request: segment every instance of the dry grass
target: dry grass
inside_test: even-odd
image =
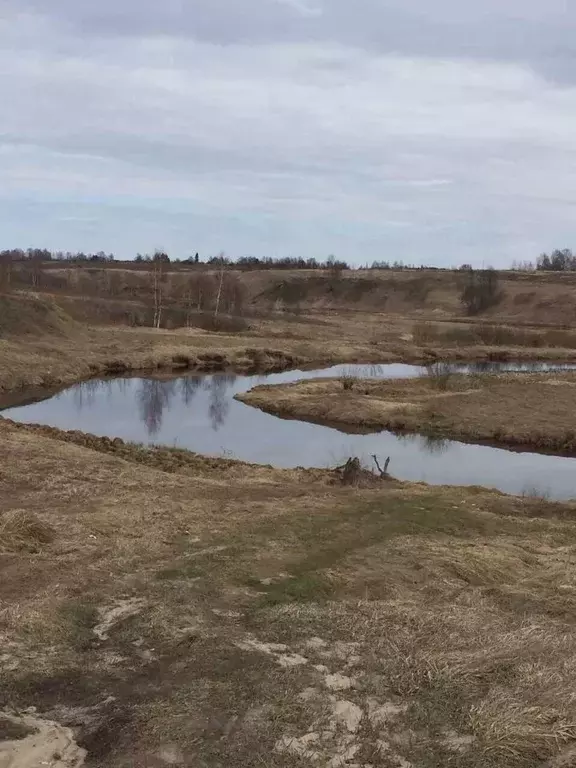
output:
[[[470,324],[420,322],[415,324],[412,329],[412,336],[415,344],[419,346],[438,345],[445,347],[468,347],[480,345],[492,347],[525,347],[543,349],[557,348],[566,349],[576,349],[576,335],[575,331],[558,328],[537,330],[520,327],[513,327],[506,325],[495,325],[482,323]]]
[[[381,381],[361,380],[350,392],[343,392],[337,380],[322,380],[304,381],[289,385],[261,386],[237,397],[245,403],[279,415],[317,422],[341,425],[350,429],[389,429],[399,431],[420,432],[431,436],[498,443],[515,447],[525,447],[569,455],[576,454],[576,415],[573,408],[576,389],[576,374],[572,372],[549,374],[477,374],[469,376],[451,374],[445,366],[432,367],[430,375],[418,379]]]
[[[26,551],[37,552],[45,545],[52,543],[54,536],[54,531],[49,525],[41,520],[37,515],[21,509],[11,509],[0,513],[0,552]]]
[[[170,754],[177,763],[286,766],[303,737],[321,757],[315,760],[303,753],[295,764],[326,764],[350,752],[360,762],[408,764],[434,768],[535,767],[563,752],[575,738],[576,649],[573,624],[576,608],[576,507],[473,489],[438,489],[387,482],[373,487],[342,488],[327,471],[283,471],[222,461],[217,472],[199,457],[166,473],[120,445],[96,452],[93,441],[1,422],[0,438],[5,449],[0,504],[17,521],[21,511],[40,518],[55,534],[37,551],[4,552],[0,625],[3,703],[19,710],[32,704],[64,725],[72,725],[93,762],[111,768],[131,763],[153,765]],[[22,483],[21,466],[36,468]],[[107,632],[94,632],[104,620]]]
[[[338,362],[433,362],[439,359],[466,360],[518,359],[576,359],[576,351],[558,346],[541,347],[505,345],[487,346],[475,334],[464,344],[455,345],[442,334],[424,345],[412,336],[413,323],[409,318],[372,311],[342,311],[319,314],[270,313],[268,317],[251,319],[249,329],[233,333],[204,331],[200,329],[158,330],[148,328],[110,327],[91,327],[72,321],[51,299],[15,295],[0,298],[0,392],[11,396],[15,391],[55,388],[91,377],[142,370],[190,368],[210,370],[232,366],[242,370],[270,370],[296,365],[326,365]],[[10,321],[2,331],[2,316],[9,317]],[[548,334],[562,335],[564,331],[558,329]]]
[[[92,764],[104,767],[187,765],[247,767],[305,765],[383,765],[428,768],[527,768],[560,765],[575,743],[576,506],[530,496],[516,498],[480,489],[433,488],[388,480],[343,487],[339,472],[282,470],[196,456],[182,450],[151,449],[46,427],[26,427],[0,419],[0,565],[0,711],[37,707],[39,714],[72,728]],[[13,333],[0,341],[0,388],[47,387],[102,373],[161,367],[281,367],[297,362],[419,360],[423,354],[413,343],[406,318],[345,312],[335,315],[261,320],[243,335],[77,327],[24,339]],[[436,431],[457,417],[471,430],[506,411],[508,423],[541,426],[569,418],[573,378],[561,374],[553,379],[498,377],[485,381],[453,378],[440,390],[427,378],[406,382],[357,382],[347,391],[339,380],[307,382],[277,389],[257,388],[248,396],[271,408],[293,409],[299,417],[379,424],[393,420],[421,425],[425,414]],[[423,306],[442,286],[410,285],[400,293]],[[486,357],[487,349],[477,345],[470,356]],[[457,347],[452,354],[468,356],[468,347]],[[542,350],[524,348],[528,358]]]

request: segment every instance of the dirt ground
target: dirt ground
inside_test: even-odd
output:
[[[445,365],[434,365],[425,376],[413,379],[378,381],[344,376],[339,379],[310,380],[284,385],[262,385],[236,397],[243,402],[281,416],[336,425],[353,430],[390,430],[422,433],[434,437],[493,443],[519,448],[528,448],[568,455],[576,455],[576,371],[550,374],[477,374],[463,376],[449,373]]]
[[[354,485],[342,485],[342,472],[322,470],[277,470],[165,448],[144,448],[105,438],[14,424],[0,417],[0,767],[4,768],[163,768],[286,767],[337,768],[551,768],[576,764],[576,505],[509,496],[479,488],[435,488],[359,474]],[[217,368],[232,364],[248,368],[340,362],[435,359],[439,349],[415,343],[411,320],[393,316],[345,313],[254,321],[250,330],[236,335],[126,328],[91,328],[48,314],[25,334],[7,333],[0,340],[0,388],[12,398],[29,388],[55,386],[104,372],[181,367]],[[565,356],[569,350],[513,348],[514,356]],[[449,355],[466,360],[469,348],[452,344]],[[474,347],[478,359],[486,359],[493,351],[485,345]]]

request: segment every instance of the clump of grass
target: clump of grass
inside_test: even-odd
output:
[[[60,609],[60,615],[62,622],[62,629],[70,644],[79,651],[87,650],[95,640],[94,632],[93,631],[98,622],[98,610],[95,604],[88,601],[76,600],[72,600],[63,604]]]
[[[522,493],[522,497],[526,499],[531,499],[539,501],[545,502],[550,500],[550,493],[549,489],[545,489],[534,485],[535,486],[529,486],[524,489]]]
[[[419,322],[414,325],[412,329],[412,335],[414,343],[419,346],[425,345],[437,339],[438,337],[438,330],[434,325],[428,322]]]
[[[20,551],[35,552],[39,551],[42,547],[51,543],[55,537],[54,529],[31,512],[16,509],[0,513],[0,552]]]
[[[344,391],[352,391],[357,383],[358,383],[359,379],[351,369],[346,370],[340,375],[339,380],[341,384]]]
[[[431,365],[427,366],[426,371],[424,375],[428,380],[431,387],[440,391],[447,391],[450,387],[455,374],[451,366],[447,363],[439,361]]]
[[[479,339],[474,329],[470,327],[455,326],[446,329],[443,336],[445,341],[452,344],[465,346],[476,345],[479,343]]]
[[[258,582],[258,588],[263,594],[261,604],[272,606],[290,603],[320,602],[329,598],[333,590],[333,586],[323,574],[312,572],[304,572],[295,576],[267,585]]]
[[[488,346],[508,346],[541,347],[545,345],[543,335],[541,334],[521,329],[516,329],[503,326],[489,325],[481,325],[476,328],[476,333],[482,343]]]
[[[175,366],[189,368],[192,362],[191,357],[188,355],[180,354],[176,354],[172,356],[172,362]]]

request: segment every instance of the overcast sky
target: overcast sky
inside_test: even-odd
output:
[[[0,0],[0,247],[44,246],[64,250],[106,250],[124,258],[163,247],[175,258],[195,254],[327,256],[331,252],[356,264],[385,259],[444,266],[466,262],[504,266],[554,247],[576,247],[576,2],[570,0],[215,0]]]

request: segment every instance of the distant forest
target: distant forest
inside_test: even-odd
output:
[[[202,259],[198,253],[185,259],[171,258],[165,251],[157,251],[152,254],[137,254],[133,260],[119,260],[113,253],[97,252],[74,252],[54,251],[44,248],[23,248],[0,250],[0,266],[21,262],[34,262],[39,263],[54,262],[106,264],[115,263],[129,265],[139,265],[161,261],[165,263],[214,267],[225,265],[241,270],[284,269],[282,270],[330,270],[338,272],[355,268],[344,261],[329,255],[324,261],[315,258],[285,257],[280,258],[247,256],[231,259],[222,253]],[[576,254],[569,248],[553,250],[550,254],[544,252],[534,261],[512,262],[512,271],[542,271],[551,272],[576,271]],[[406,264],[402,261],[376,260],[359,268],[366,269],[415,270],[429,269],[438,270],[442,269],[467,271],[472,269],[471,264],[462,264],[458,267],[441,268],[430,265]]]

